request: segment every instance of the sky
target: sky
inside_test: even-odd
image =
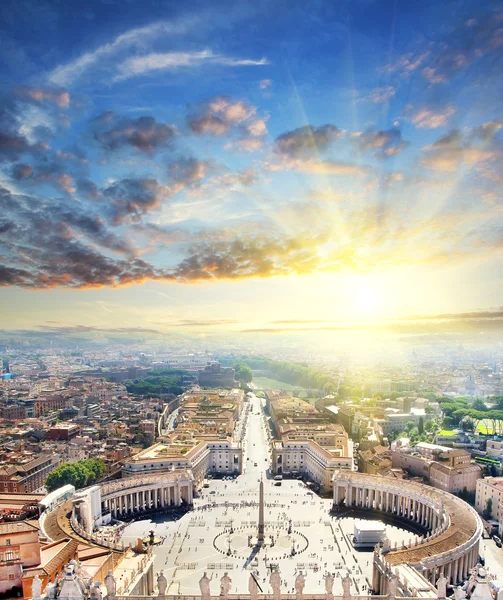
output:
[[[500,2],[351,0],[325,1],[95,1],[3,0],[0,11],[0,327],[7,329],[121,328],[195,332],[264,332],[372,327],[391,322],[483,323],[489,329],[502,318],[503,50],[503,11]]]

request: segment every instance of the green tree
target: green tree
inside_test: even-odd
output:
[[[100,479],[105,472],[105,463],[99,459],[87,459],[71,463],[66,463],[53,470],[47,477],[45,483],[45,487],[49,492],[68,484],[73,485],[77,489],[91,485]]]
[[[250,383],[253,378],[253,373],[250,367],[245,363],[238,363],[234,365],[235,373],[235,379],[244,383]]]
[[[483,518],[487,520],[491,518],[492,514],[492,499],[488,498],[486,502],[486,505],[483,511]]]
[[[418,431],[419,435],[422,435],[424,432],[424,420],[422,416],[419,418],[418,427]]]
[[[478,398],[473,401],[472,406],[473,409],[481,411],[487,411],[488,409],[487,405],[480,399]]]

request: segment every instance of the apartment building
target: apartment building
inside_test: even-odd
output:
[[[492,501],[492,509],[491,518],[503,523],[503,477],[486,477],[477,481],[476,490],[475,508],[480,514],[484,513],[489,499]]]
[[[19,493],[24,494],[32,492],[42,487],[48,474],[59,465],[59,459],[51,453],[45,453],[39,454],[31,452],[4,453],[0,458],[0,493]]]

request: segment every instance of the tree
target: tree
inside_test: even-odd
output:
[[[492,514],[492,499],[488,498],[486,502],[486,505],[483,511],[483,518],[487,520],[491,518]]]
[[[406,425],[406,429],[407,433],[410,433],[415,426],[415,423],[412,421],[408,421]]]
[[[66,463],[53,470],[47,477],[45,483],[46,489],[50,492],[65,485],[73,485],[77,489],[91,485],[100,479],[105,472],[105,463],[99,459],[87,459],[71,463]]]
[[[424,420],[422,416],[419,418],[418,427],[418,431],[419,435],[422,435],[424,432]]]
[[[250,383],[253,378],[253,373],[251,369],[247,364],[243,363],[238,363],[234,365],[235,375],[236,380],[240,381],[244,383]]]
[[[472,408],[475,410],[483,411],[487,411],[488,409],[487,405],[480,398],[476,398],[472,404]]]
[[[427,420],[424,424],[424,430],[428,432],[432,431],[434,427],[434,421],[430,419],[431,420]]]

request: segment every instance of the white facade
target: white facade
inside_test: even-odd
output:
[[[353,469],[353,447],[351,439],[347,441],[348,448],[347,455],[341,450],[324,448],[312,440],[273,442],[272,470],[274,474],[303,474],[323,488],[330,489],[334,473],[340,469]]]
[[[79,521],[87,533],[91,534],[96,527],[101,525],[102,512],[101,495],[101,488],[99,485],[95,485],[80,492],[75,495],[74,502],[77,511],[79,515]]]

